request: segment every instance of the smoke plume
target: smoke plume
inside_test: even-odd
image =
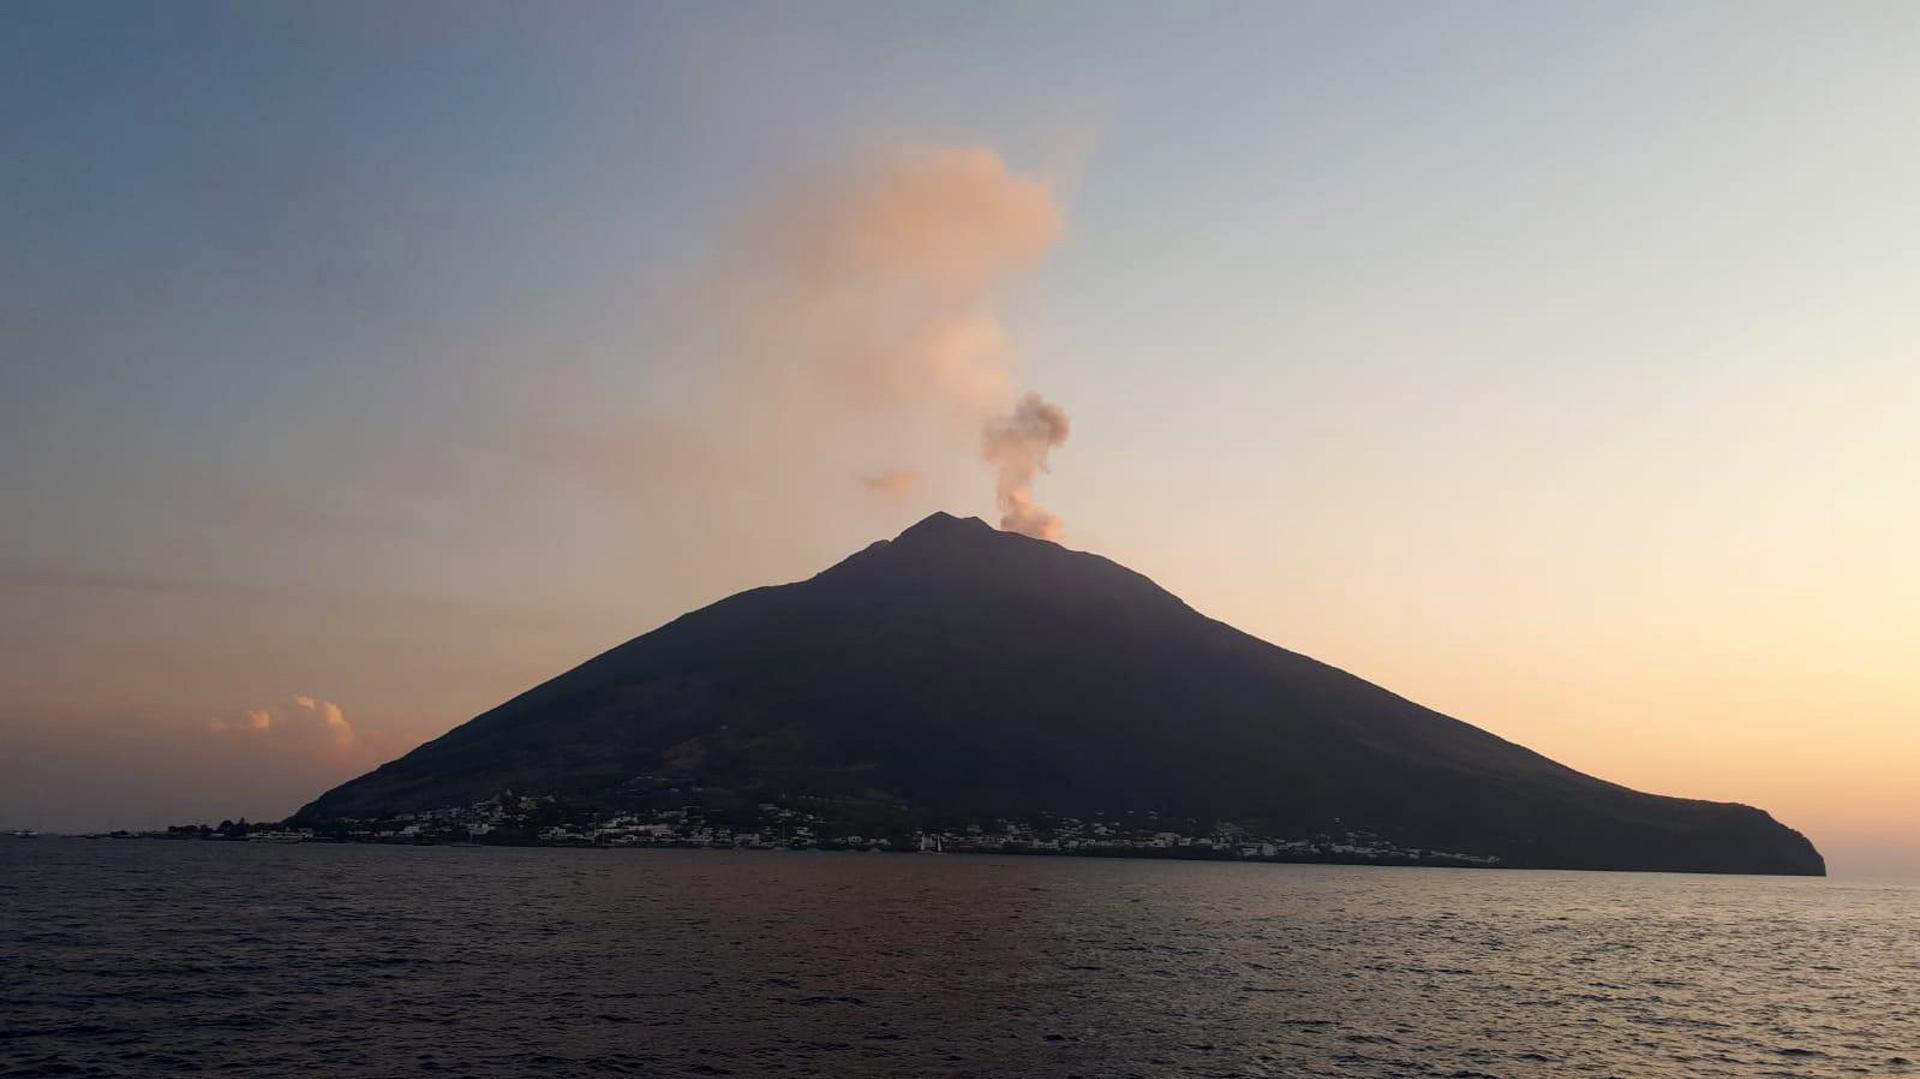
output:
[[[1066,412],[1037,394],[1029,391],[1010,414],[988,422],[983,439],[983,457],[997,468],[996,499],[1001,515],[1000,528],[1038,538],[1057,542],[1064,530],[1060,518],[1035,504],[1032,487],[1039,474],[1048,470],[1048,457],[1051,449],[1064,443],[1071,430]]]
[[[957,458],[985,436],[988,460],[1000,470],[997,491],[1004,527],[1057,539],[1060,521],[1033,504],[1032,484],[1050,449],[1065,438],[1065,414],[1033,396],[1017,403],[1013,354],[999,311],[1007,289],[1040,262],[1062,230],[1061,208],[1046,181],[1015,172],[990,148],[901,148],[788,190],[760,217],[716,285],[729,335],[722,358],[744,363],[731,380],[735,429],[765,442],[757,456],[776,458],[784,471],[797,459],[841,457],[871,494],[899,500],[913,492],[923,471],[894,465]]]

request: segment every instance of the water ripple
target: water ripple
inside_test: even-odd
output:
[[[1920,890],[1813,880],[834,854],[400,848],[37,840],[1,843],[0,1076],[166,1074],[211,1071],[250,1075],[633,1075],[1566,1076],[1920,1075]]]

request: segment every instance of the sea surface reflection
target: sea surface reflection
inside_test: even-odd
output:
[[[0,841],[0,1075],[141,1075],[193,1070],[262,1075],[481,1075],[1692,1076],[1920,1074],[1920,889],[1804,879],[1392,869],[1018,857],[386,847],[44,839]]]

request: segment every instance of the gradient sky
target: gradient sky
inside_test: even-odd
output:
[[[1002,307],[1021,380],[1067,406],[1075,426],[1039,493],[1066,521],[1066,542],[1140,569],[1203,611],[1606,778],[1662,793],[1751,802],[1810,835],[1841,874],[1920,873],[1920,78],[1920,7],[1910,4],[1625,4],[487,5],[7,3],[0,22],[0,827],[83,828],[284,814],[316,793],[625,638],[743,587],[802,577],[937,508],[990,516],[992,477],[963,453],[890,500],[806,459],[746,474],[687,463],[724,436],[711,412],[716,264],[782,187],[892,146],[980,147],[1055,188],[1065,231]]]

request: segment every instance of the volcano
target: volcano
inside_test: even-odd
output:
[[[1223,822],[1259,835],[1374,834],[1402,847],[1460,852],[1514,867],[1822,875],[1825,863],[1809,841],[1755,807],[1650,795],[1597,779],[1346,673],[1203,616],[1147,578],[1104,558],[937,513],[804,581],[743,592],[681,617],[534,688],[305,806],[295,819],[313,823],[463,805],[509,790],[584,799],[624,797],[641,781],[743,806],[817,798],[951,819],[1103,814]]]

